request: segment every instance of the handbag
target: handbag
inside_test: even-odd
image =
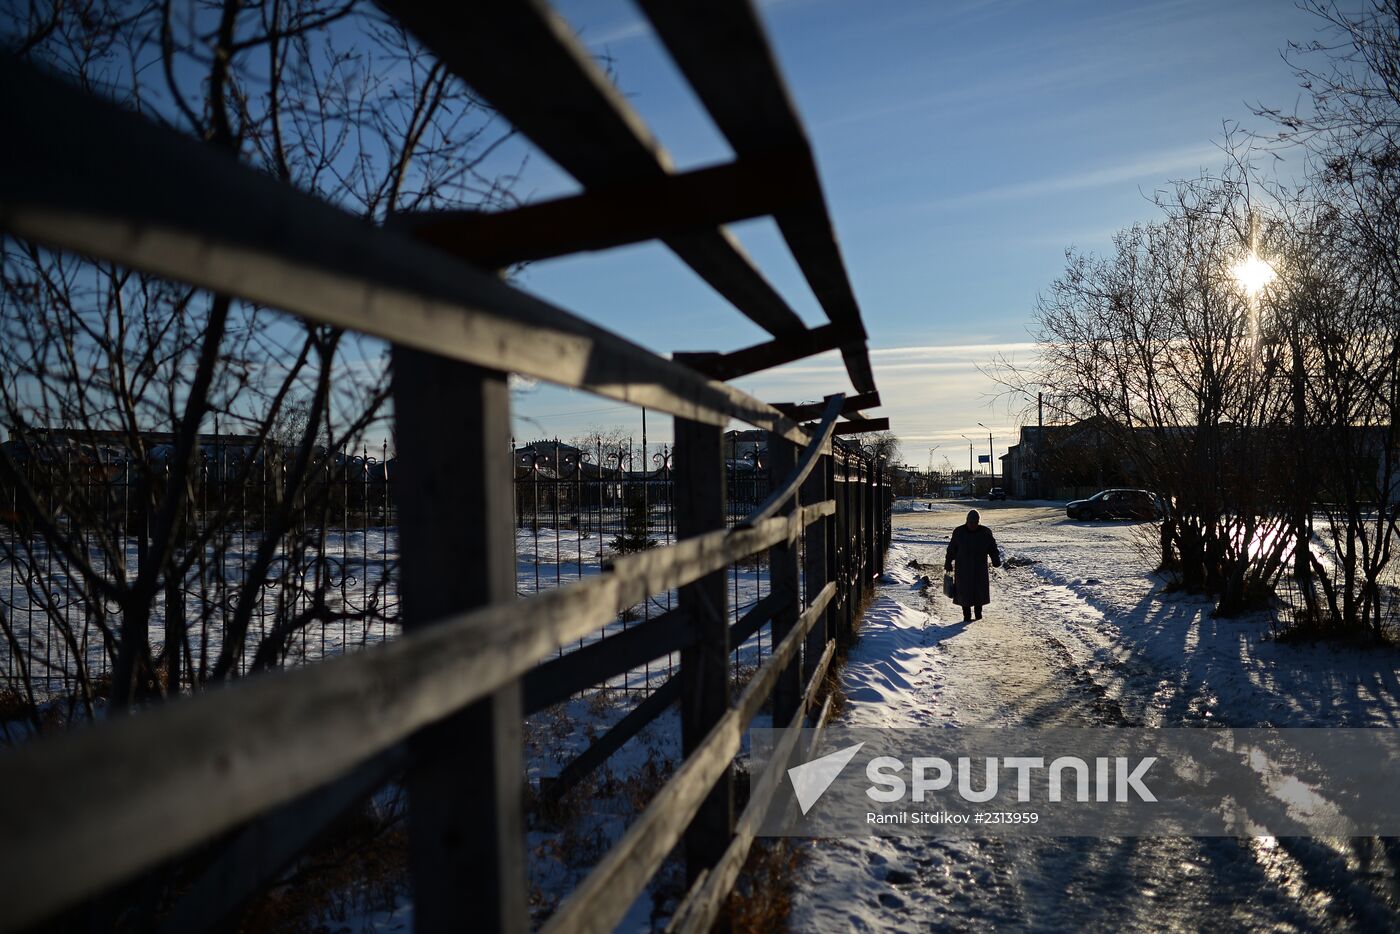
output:
[[[956,599],[956,591],[955,578],[953,572],[949,571],[945,571],[943,582],[943,589],[945,596],[951,599]]]

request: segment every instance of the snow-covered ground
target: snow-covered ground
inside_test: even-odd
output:
[[[523,596],[565,585],[600,573],[603,566],[618,556],[610,543],[617,530],[599,536],[570,529],[525,526],[516,530],[517,590]],[[731,622],[735,622],[769,591],[768,567],[765,559],[733,565],[726,571],[728,611]],[[670,653],[655,661],[609,680],[605,687],[619,691],[649,690],[673,676],[679,661],[678,653]],[[579,646],[659,616],[676,606],[676,592],[672,590],[650,597],[604,627],[599,632],[580,641]],[[735,674],[754,666],[771,651],[771,635],[765,627],[731,653]],[[654,528],[650,531],[659,546],[672,543],[670,536]]]
[[[846,700],[840,724],[943,728],[1040,725],[1396,726],[1400,718],[1400,653],[1280,645],[1270,640],[1267,617],[1217,621],[1201,599],[1164,593],[1139,545],[1144,528],[1135,524],[1069,522],[1058,503],[979,505],[1009,560],[993,579],[993,601],[983,621],[967,624],[938,591],[945,546],[968,503],[898,503],[887,571],[841,677]],[[1196,930],[1207,926],[1255,930],[1396,929],[1400,846],[1380,841],[1185,839],[966,840],[882,837],[809,845],[789,924],[798,931],[969,929],[983,928]],[[531,877],[538,917],[573,888],[679,759],[678,726],[674,709],[645,729],[595,775],[575,812],[536,821],[530,829]],[[553,774],[674,670],[674,659],[662,659],[528,720],[527,767],[531,783]],[[523,595],[596,574],[612,556],[606,543],[572,529],[517,529],[517,583]],[[391,529],[379,539],[334,543],[359,586],[390,578],[397,548]],[[648,930],[680,892],[674,865],[634,905],[624,928]],[[766,591],[766,568],[756,565],[729,572],[730,613],[736,618]],[[402,930],[412,923],[411,905],[402,897],[392,910],[334,922],[336,930]],[[657,615],[673,605],[674,594],[662,594],[591,638]],[[753,667],[768,650],[766,631],[735,651],[735,669]],[[358,635],[330,632],[308,657],[352,648]]]
[[[556,806],[531,807],[527,838],[531,910],[537,922],[547,917],[616,842],[659,787],[670,777],[681,758],[679,711],[674,705],[646,726]],[[528,717],[525,726],[526,778],[533,794],[648,695],[678,671],[679,656],[665,656],[609,680],[603,688],[591,690]],[[616,531],[599,536],[575,529],[526,526],[516,529],[517,589],[524,596],[596,575],[617,554],[610,543]],[[649,931],[661,925],[684,893],[683,865],[670,859],[634,903],[618,928],[629,931]],[[324,927],[344,934],[412,930],[412,901],[405,888],[390,908],[324,917]],[[726,573],[729,618],[736,620],[769,590],[767,560],[731,567]],[[583,645],[656,617],[676,604],[673,590],[653,597],[579,642]],[[731,656],[736,679],[752,672],[771,651],[771,633],[765,628],[735,648]],[[755,725],[768,727],[767,714],[761,714]],[[664,532],[655,533],[658,544],[668,543]]]
[[[370,526],[357,529],[326,529],[321,540],[294,554],[279,546],[257,593],[238,670],[248,671],[261,643],[279,620],[305,613],[320,592],[330,613],[340,618],[325,623],[309,622],[291,639],[284,665],[310,663],[398,636],[397,535],[393,527]],[[115,604],[98,601],[74,568],[39,539],[26,544],[12,538],[0,545],[0,604],[27,665],[37,698],[72,695],[81,662],[92,679],[108,674],[113,649],[104,644],[102,625],[114,625]],[[250,568],[255,564],[263,538],[257,530],[234,530],[193,560],[180,588],[188,642],[181,652],[190,668],[204,671],[218,659]],[[135,538],[125,541],[122,568],[116,568],[101,549],[89,545],[85,559],[100,573],[112,579],[134,576],[139,560]],[[0,686],[18,684],[20,667],[8,640],[0,640]],[[150,622],[154,653],[162,651],[167,606],[163,597],[152,606]]]
[[[246,672],[263,640],[280,619],[305,613],[319,590],[324,592],[329,612],[348,617],[324,623],[308,619],[291,641],[285,664],[299,666],[399,636],[398,531],[393,525],[344,530],[327,529],[322,546],[297,557],[278,552],[257,595],[239,670]],[[21,660],[27,664],[37,698],[73,696],[80,659],[85,661],[90,678],[108,674],[111,649],[103,644],[102,618],[79,577],[40,541],[27,549],[16,543],[0,550],[0,606],[24,658],[17,658],[8,639],[0,639],[0,688],[20,685]],[[188,645],[184,653],[192,670],[206,670],[219,656],[245,580],[262,541],[258,531],[234,531],[203,561],[194,562],[182,588]],[[515,529],[517,590],[523,597],[600,573],[603,564],[614,559],[617,529],[595,532],[528,525]],[[728,575],[730,612],[735,620],[768,591],[765,562],[730,568]],[[675,592],[654,595],[579,645],[659,615],[675,606]],[[610,681],[607,687],[624,690],[645,689],[672,675],[677,659],[671,656]],[[768,633],[762,631],[734,655],[736,669],[752,664],[770,649]],[[150,623],[156,653],[164,650],[165,600],[155,601]],[[138,565],[135,539],[125,549],[127,574]],[[95,547],[88,556],[93,565],[116,575]],[[658,545],[671,542],[666,529],[649,530]],[[61,631],[64,625],[71,633],[71,644]]]
[[[1078,523],[1067,520],[1059,503],[977,504],[1009,560],[993,578],[993,600],[983,620],[967,624],[939,589],[946,542],[970,503],[901,503],[897,509],[887,571],[841,679],[849,702],[838,721],[843,726],[963,727],[978,726],[1395,726],[1400,719],[1400,652],[1285,645],[1270,641],[1268,617],[1213,619],[1208,601],[1165,593],[1140,548],[1143,529],[1134,523]],[[1394,841],[1200,838],[954,840],[922,837],[816,841],[809,847],[790,924],[797,931],[972,929],[1379,930],[1400,927],[1400,847]]]

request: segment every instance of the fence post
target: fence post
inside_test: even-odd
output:
[[[835,572],[837,576],[839,601],[838,636],[843,644],[849,644],[851,633],[851,608],[853,597],[851,590],[851,538],[850,533],[852,505],[850,496],[849,455],[844,450],[835,471],[837,498]]]
[[[796,625],[799,613],[799,561],[796,536],[770,548],[769,552],[771,589],[774,594],[783,594],[782,601],[772,620],[772,645],[775,649]],[[798,706],[801,692],[800,675],[800,659],[795,658],[780,674],[773,693],[773,725],[779,729],[790,721]],[[798,448],[794,443],[775,434],[770,434],[768,446],[770,462],[770,489],[775,489],[786,481],[796,468]],[[781,516],[789,516],[797,509],[802,498],[800,488],[777,513]]]
[[[825,516],[804,529],[804,561],[805,603],[809,604],[824,587],[829,579],[827,541],[827,526],[832,520]],[[804,652],[803,684],[809,680],[831,634],[829,621],[831,616],[829,609],[824,611],[809,631]],[[823,456],[804,482],[801,492],[802,502],[808,504],[822,503],[829,498],[827,480],[832,458],[829,454]]]
[[[865,589],[869,592],[873,592],[877,576],[880,572],[879,567],[877,524],[878,513],[876,496],[877,492],[879,462],[872,456],[865,465],[865,477],[862,487],[862,496],[865,509],[865,547],[867,558],[867,565],[865,571]]]
[[[175,569],[178,562],[172,555],[164,584],[165,610],[165,662],[166,696],[173,699],[180,695],[181,685],[181,653],[186,622],[185,615],[184,595],[180,580]]]
[[[891,522],[893,499],[892,474],[887,463],[882,463],[881,478],[881,532],[880,561],[881,573],[885,573],[887,556],[891,544],[892,528]]]
[[[678,605],[691,621],[699,641],[681,652],[680,670],[682,754],[689,758],[731,706],[728,666],[729,646],[725,571],[721,569],[679,589]],[[675,422],[674,513],[677,541],[725,527],[725,479],[721,427],[677,418]],[[732,767],[727,767],[687,830],[684,843],[688,883],[717,862],[729,844],[734,827]]]
[[[869,556],[865,547],[865,529],[869,528],[869,522],[865,510],[865,454],[855,455],[855,476],[852,489],[855,499],[855,598],[857,602],[865,596],[865,588],[869,579]]]
[[[861,597],[860,570],[860,532],[859,459],[847,453],[846,485],[849,520],[847,526],[847,577],[848,597],[846,605],[846,631],[848,639],[854,639],[857,618],[856,611]]]
[[[392,355],[397,444],[404,474],[399,494],[401,579],[405,635],[477,606],[514,600],[516,588],[511,495],[509,400],[507,375],[396,346]],[[474,930],[501,932],[527,929],[523,804],[522,702],[518,681],[415,735],[411,741],[412,764],[407,772],[409,851],[417,932],[458,931],[468,918]]]

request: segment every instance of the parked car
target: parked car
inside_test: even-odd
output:
[[[1004,488],[1000,487],[992,487],[988,494],[988,499],[992,501],[1007,499],[1007,494]]]
[[[1066,505],[1067,517],[1077,520],[1115,519],[1158,519],[1163,515],[1160,498],[1145,490],[1123,489],[1103,490],[1086,499],[1073,501]]]

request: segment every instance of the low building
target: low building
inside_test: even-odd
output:
[[[1064,499],[1081,497],[1110,486],[1132,485],[1137,472],[1118,444],[1113,439],[1101,419],[1087,419],[1068,425],[1024,426],[1020,429],[1018,443],[1009,447],[1002,459],[1003,485],[1009,497],[1023,499],[1033,498]]]

